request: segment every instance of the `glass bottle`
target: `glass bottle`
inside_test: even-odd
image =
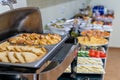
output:
[[[78,41],[77,38],[79,36],[78,25],[78,19],[75,19],[74,22],[73,26],[70,31],[70,36],[72,37],[74,41],[72,42],[75,44],[77,44]]]

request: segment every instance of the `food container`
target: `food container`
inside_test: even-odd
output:
[[[98,58],[88,57],[78,57],[78,59],[77,64],[80,65],[103,65],[103,63],[101,59],[102,58]]]
[[[112,26],[107,25],[103,25],[103,30],[111,32],[112,30],[113,32]]]
[[[103,68],[103,66],[99,65],[78,65],[77,68],[77,73],[84,74],[105,74],[105,72]]]
[[[62,25],[61,24],[55,24],[53,23],[48,25],[49,30],[49,28],[51,33],[55,33],[55,34],[64,35],[67,34],[70,29],[73,26],[69,24],[62,24]],[[54,24],[54,25],[53,24]]]
[[[78,43],[80,43],[80,45],[89,46],[100,46],[107,45],[108,44],[108,40],[104,38],[97,38],[93,36],[91,37],[82,36],[78,37]]]
[[[92,59],[93,61],[95,58],[95,62],[97,60],[99,63],[101,61],[98,61],[100,59],[105,59],[107,55],[106,54],[105,48],[100,46],[99,47],[97,46],[98,47],[93,46],[95,47],[89,46],[83,46],[83,48],[81,48],[78,52],[78,58],[81,57],[79,58],[84,60],[84,59],[87,60],[91,59],[90,60]],[[83,57],[84,58],[82,58],[82,57]],[[98,57],[98,60],[97,59]],[[83,64],[84,64],[84,63],[83,62]]]
[[[62,36],[62,38],[60,42],[54,45],[44,46],[47,50],[47,51],[46,55],[45,55],[40,59],[36,61],[29,63],[19,64],[21,63],[13,63],[15,64],[12,63],[0,62],[0,66],[9,67],[7,66],[16,67],[20,67],[33,68],[39,68],[40,67],[47,61],[51,58],[51,56],[55,55],[54,54],[55,48],[56,50],[59,49],[64,42],[68,37],[66,36]],[[11,38],[13,38],[17,36],[20,36],[18,35],[15,36]],[[38,45],[36,46],[40,46],[42,45]],[[25,46],[24,44],[23,46]],[[6,41],[6,40],[5,39],[5,41]],[[33,46],[34,46],[34,45],[33,44]]]
[[[52,26],[48,27],[50,28],[51,33],[55,33],[58,34],[63,35],[67,34],[70,29],[68,28],[56,28]]]
[[[85,30],[89,30],[93,29],[93,25],[91,24],[86,24],[82,23],[79,27],[80,29],[79,30],[80,32]]]
[[[99,65],[78,65],[77,68],[77,73],[84,74],[105,74],[105,72],[103,68],[103,66]]]

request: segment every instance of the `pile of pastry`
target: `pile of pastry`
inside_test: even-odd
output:
[[[78,42],[83,45],[92,46],[99,46],[108,44],[108,40],[104,37],[109,37],[110,35],[110,33],[105,31],[95,30],[85,30],[87,31],[83,31],[82,30],[81,35],[83,35],[78,37]]]
[[[12,45],[8,42],[3,42],[5,43],[1,43],[0,46],[0,61],[3,62],[18,63],[28,63],[33,62],[43,57],[47,52],[46,48],[42,47],[35,46],[25,45],[24,46],[20,45]]]
[[[56,44],[61,41],[61,36],[57,34],[44,34],[30,33],[32,34],[28,33],[24,33],[20,35],[9,39],[8,41],[11,43],[17,44],[21,44],[34,45],[51,45]]]
[[[48,51],[47,50],[44,45],[51,45],[59,43],[61,40],[61,36],[57,34],[45,34],[29,33],[24,33],[19,35],[18,35],[8,39],[7,41],[0,44],[0,62],[4,62],[17,63],[28,63],[33,62],[39,60],[44,56],[45,56]]]
[[[99,37],[109,37],[110,35],[110,33],[106,31],[96,30],[84,30],[86,31],[82,31],[81,34],[84,35],[92,36]]]
[[[78,37],[78,42],[83,45],[92,46],[97,46],[104,45],[108,44],[108,40],[102,37],[96,38],[98,37],[92,36],[87,37],[89,36],[80,36],[82,37]]]

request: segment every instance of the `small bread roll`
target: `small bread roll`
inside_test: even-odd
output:
[[[6,51],[6,46],[9,46],[9,43],[8,42],[4,42],[0,44],[0,51]]]
[[[50,44],[55,44],[55,42],[51,39],[50,38],[47,42]]]
[[[32,50],[31,49],[32,45],[31,47],[29,46],[21,46],[22,53],[23,52],[31,52]]]
[[[8,51],[15,51],[14,46],[10,45],[6,47]]]
[[[19,52],[23,51],[21,49],[21,46],[14,46],[15,51]]]
[[[46,54],[47,52],[46,48],[42,47],[41,46],[41,50]]]
[[[24,57],[26,62],[29,63],[34,61],[37,60],[38,57],[36,57],[38,56],[34,54],[29,52],[22,52],[22,54]]]
[[[45,52],[40,48],[32,48],[32,52],[37,55],[40,56],[38,55],[45,54]]]
[[[18,63],[19,61],[15,58],[14,53],[15,52],[8,52],[7,55],[8,53],[8,57],[10,61],[10,62],[14,63]]]
[[[15,52],[15,56],[19,61],[21,63],[25,63],[24,56],[23,58],[22,53],[18,52]]]
[[[0,52],[0,61],[3,62],[9,62],[8,58],[7,57],[7,53],[5,52]]]

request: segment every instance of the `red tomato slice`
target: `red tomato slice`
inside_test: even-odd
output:
[[[100,58],[100,51],[95,51],[95,56],[96,58]]]
[[[100,54],[101,59],[102,58],[106,58],[106,53],[105,53],[101,51]]]
[[[95,50],[91,49],[89,51],[89,55],[90,57],[94,57],[95,55]]]
[[[89,50],[90,54],[91,52],[95,52],[97,50],[91,49]]]

